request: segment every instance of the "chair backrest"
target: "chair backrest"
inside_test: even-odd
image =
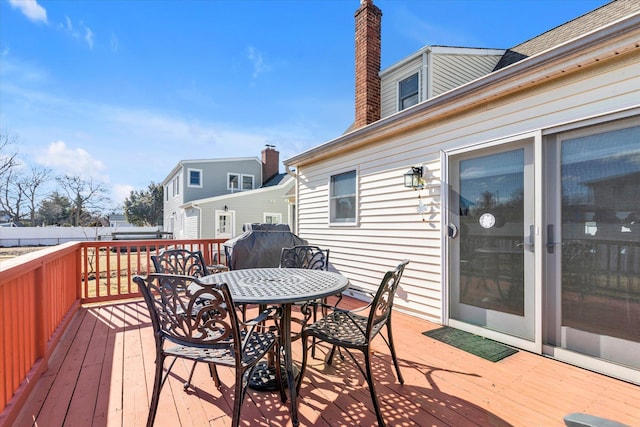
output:
[[[136,276],[133,279],[140,289],[149,310],[156,340],[157,351],[161,351],[165,339],[180,345],[198,347],[211,347],[232,349],[238,364],[241,359],[241,338],[239,324],[232,297],[226,284],[205,284],[192,276],[154,273],[146,277]]]
[[[405,268],[409,261],[404,259],[397,267],[390,271],[386,272],[371,304],[368,320],[366,334],[369,340],[373,339],[386,323],[390,317],[396,292]]]
[[[320,270],[328,270],[329,266],[329,249],[322,249],[317,246],[302,245],[298,245],[291,248],[283,248],[281,253],[280,262],[280,268],[300,268]]]
[[[156,273],[160,273],[182,275],[186,275],[194,277],[202,277],[208,275],[209,273],[201,251],[190,251],[186,249],[168,249],[157,255],[151,257]]]

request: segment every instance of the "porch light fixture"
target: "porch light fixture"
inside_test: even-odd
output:
[[[413,167],[404,174],[404,186],[408,188],[413,188],[414,190],[418,190],[424,188],[425,182],[423,178],[423,166]]]
[[[228,208],[229,209],[227,205],[224,206],[224,211],[227,212],[228,212]]]

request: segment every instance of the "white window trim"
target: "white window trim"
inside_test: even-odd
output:
[[[350,227],[357,226],[359,222],[359,180],[360,176],[359,167],[352,167],[341,170],[338,170],[331,173],[328,178],[327,183],[328,218],[327,218],[329,226],[346,227]],[[331,200],[332,196],[331,191],[331,178],[334,176],[353,171],[355,171],[355,214],[354,221],[348,222],[333,222],[331,219]]]
[[[180,194],[180,174],[177,174],[172,180],[172,196],[175,198],[179,196]]]
[[[242,182],[241,179],[241,174],[239,173],[234,173],[228,172],[227,175],[227,179],[226,183],[227,187],[227,190],[234,191],[241,191]],[[237,176],[238,178],[237,183],[238,181],[238,188],[234,188],[230,185],[232,176]]]
[[[204,186],[202,185],[203,179],[203,170],[201,169],[189,168],[187,170],[187,186],[190,187],[197,188],[201,188]],[[196,184],[191,184],[191,172],[197,172],[199,175],[199,184],[195,185]]]
[[[263,215],[263,223],[267,223],[267,217],[275,217],[277,222],[273,224],[282,224],[282,214],[280,213],[274,213],[264,212]]]
[[[255,175],[249,174],[242,174],[240,180],[240,191],[247,191],[255,189]],[[245,177],[251,177],[252,183],[252,185],[250,189],[245,189],[243,188],[244,180]]]
[[[418,99],[416,105],[422,101],[422,96],[420,88],[421,88],[421,75],[420,71],[413,70],[412,72],[402,77],[397,80],[396,88],[397,94],[396,99],[397,107],[397,111],[403,111],[401,103],[401,83],[417,74],[417,86],[418,84],[417,93]],[[407,107],[403,109],[411,108]]]

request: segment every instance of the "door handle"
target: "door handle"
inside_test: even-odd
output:
[[[555,252],[555,248],[554,229],[554,225],[552,224],[548,224],[547,227],[547,242],[546,246],[547,250],[547,253],[552,254]]]
[[[454,238],[456,238],[458,234],[458,227],[454,224],[449,224],[448,227],[448,236],[453,239]]]

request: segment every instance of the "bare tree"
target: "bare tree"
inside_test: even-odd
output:
[[[17,157],[18,151],[14,150],[12,146],[17,142],[17,137],[9,135],[6,131],[0,130],[0,178],[4,178],[4,176],[12,170],[18,163]]]
[[[22,215],[22,208],[24,203],[21,185],[22,185],[18,171],[12,166],[5,170],[5,171],[0,177],[1,181],[0,207],[11,216],[12,220],[15,222],[20,220]]]
[[[73,213],[74,217],[73,225],[78,226],[82,225],[82,219],[91,209],[98,210],[102,210],[105,204],[109,202],[108,191],[102,183],[94,181],[92,178],[85,180],[78,176],[74,176],[64,175],[66,176],[56,178],[59,184],[72,202],[74,211]]]
[[[41,198],[40,193],[43,185],[51,179],[51,170],[43,167],[32,167],[30,176],[24,176],[21,180],[21,191],[26,203],[28,206],[31,226],[35,226],[37,207]]]

